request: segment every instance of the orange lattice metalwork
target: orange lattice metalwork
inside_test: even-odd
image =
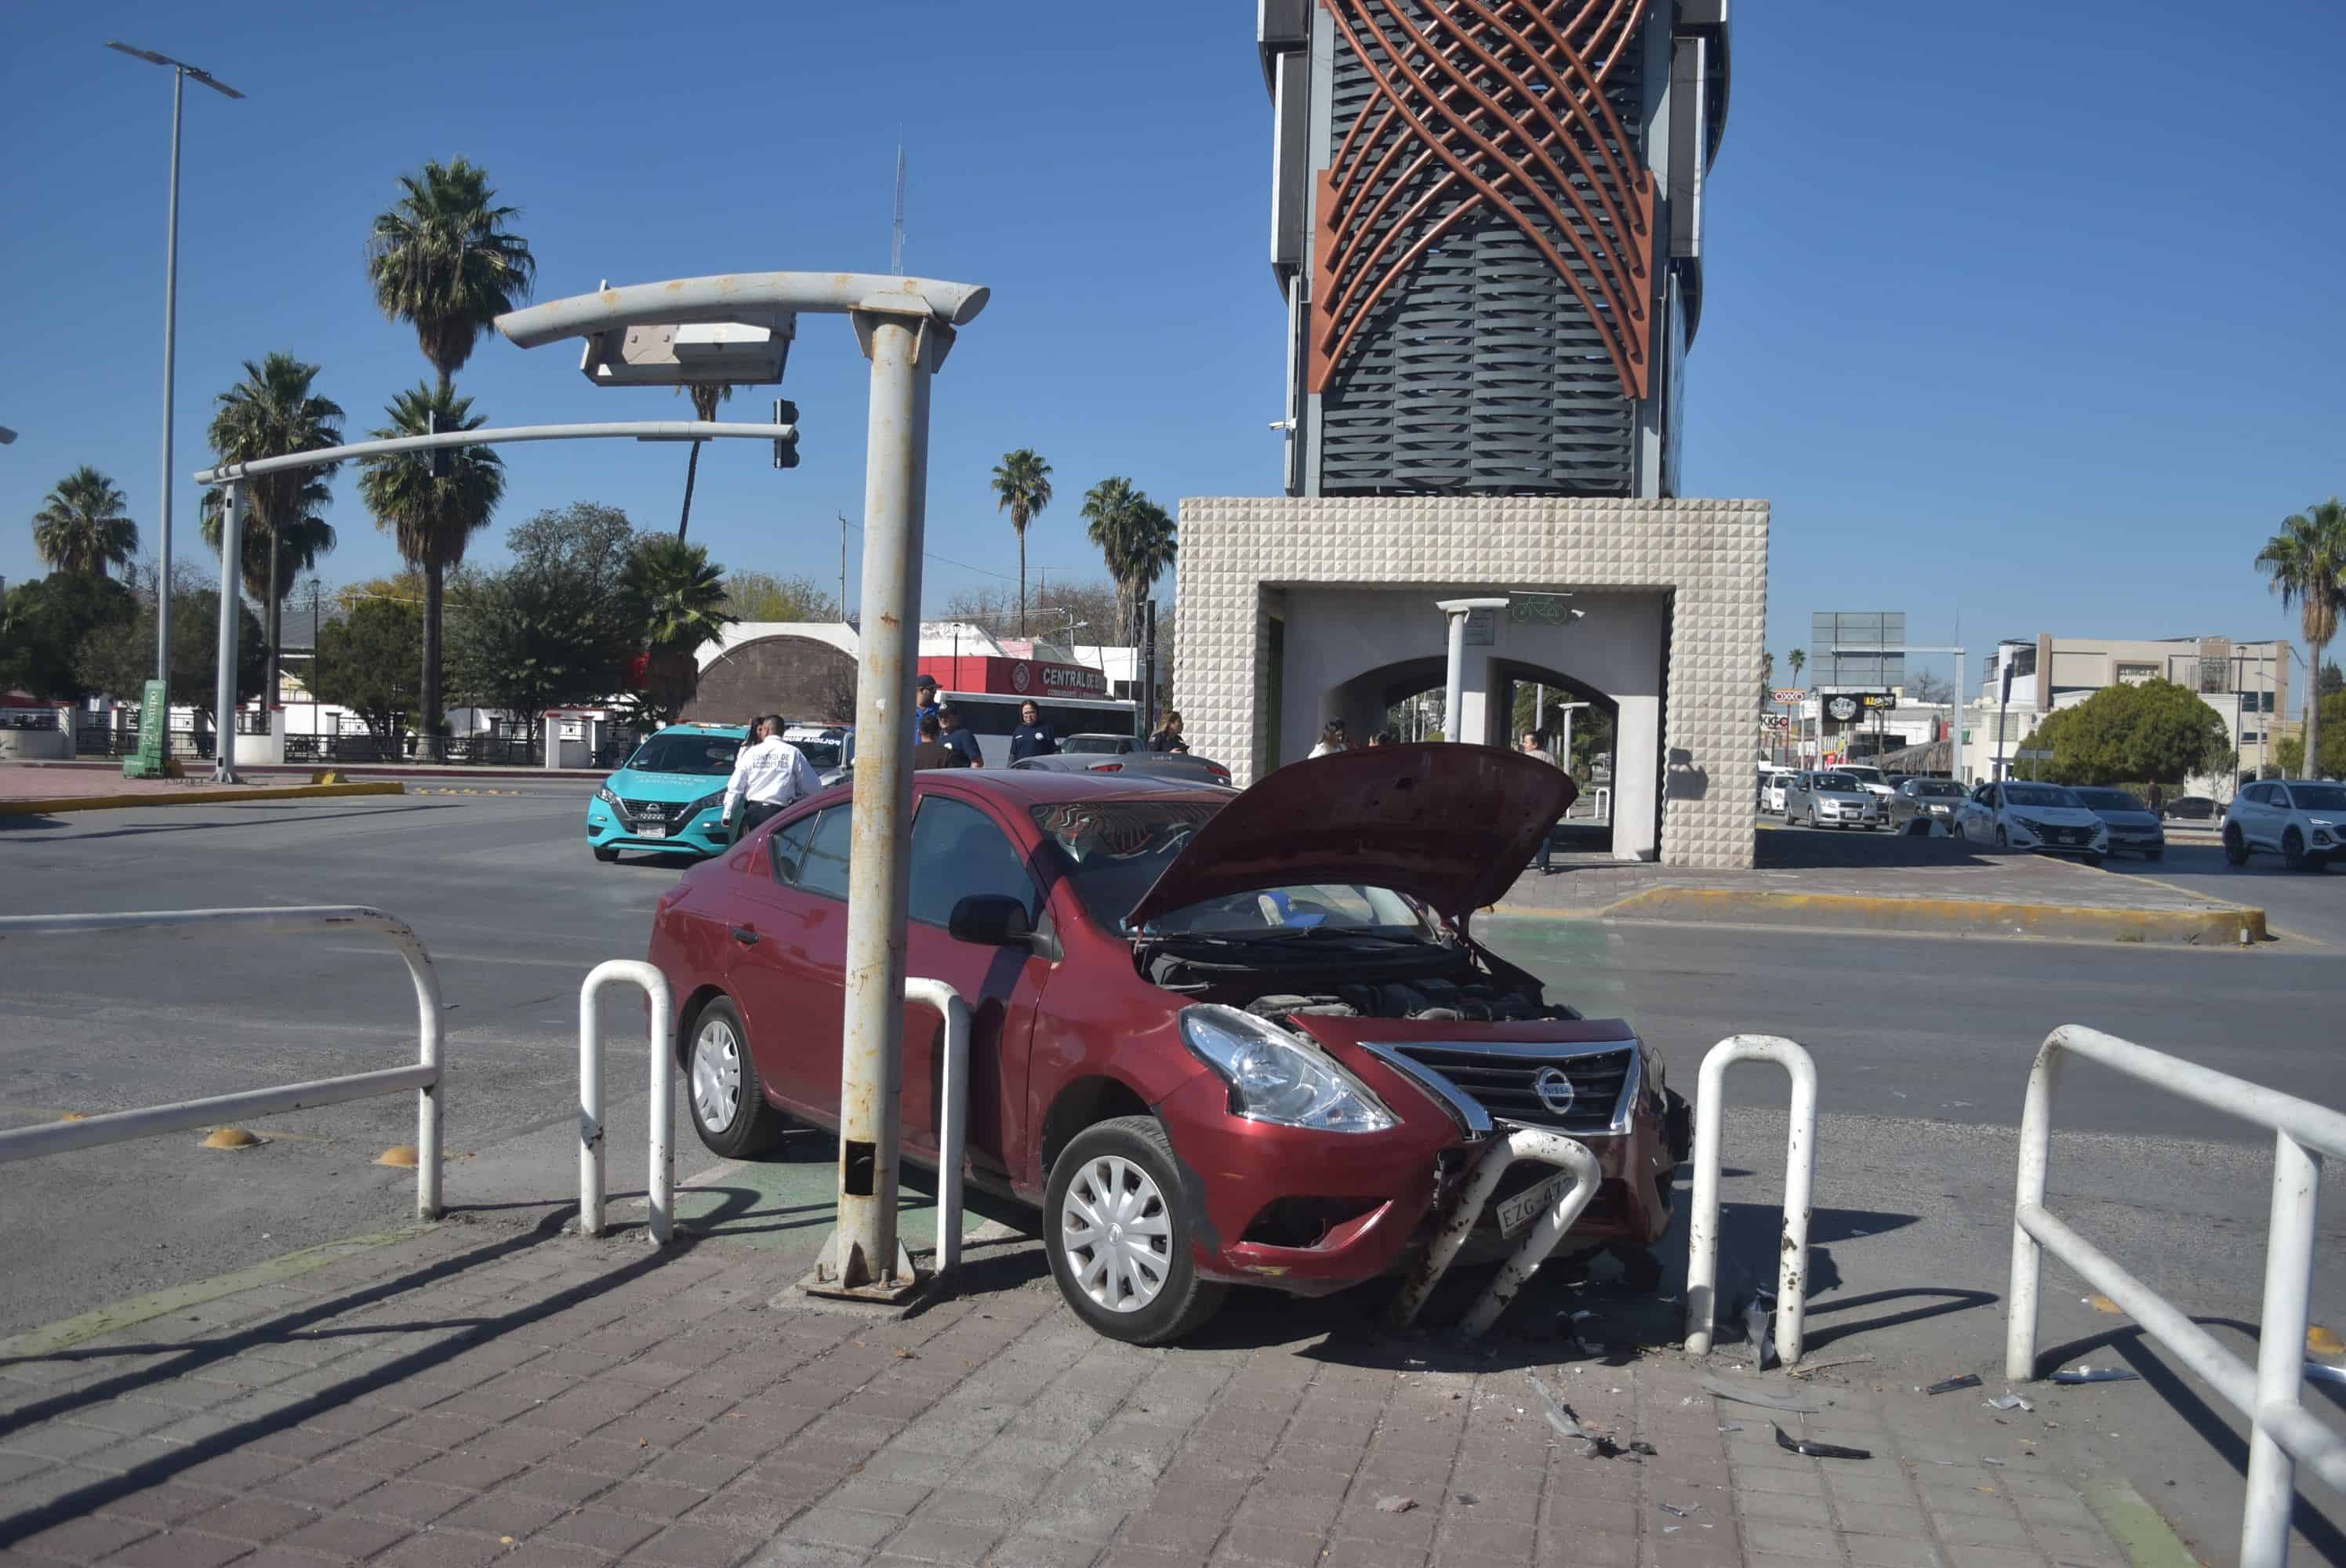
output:
[[[1316,184],[1315,275],[1309,347],[1311,390],[1324,393],[1348,348],[1382,298],[1431,247],[1469,218],[1492,215],[1516,225],[1571,288],[1598,331],[1627,396],[1647,397],[1655,188],[1605,94],[1605,82],[1625,50],[1635,47],[1649,0],[1323,0],[1342,39],[1367,70],[1374,88]]]

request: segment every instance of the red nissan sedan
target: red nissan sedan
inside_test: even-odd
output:
[[[1482,1143],[1511,1124],[1562,1130],[1590,1146],[1606,1178],[1566,1246],[1611,1246],[1636,1278],[1658,1277],[1649,1248],[1669,1224],[1671,1173],[1686,1154],[1687,1106],[1666,1088],[1662,1059],[1622,1021],[1586,1019],[1473,938],[1471,914],[1503,893],[1573,797],[1566,775],[1533,757],[1468,745],[1411,745],[1341,753],[1282,768],[1241,794],[1201,784],[1045,770],[922,771],[914,785],[908,973],[950,983],[974,1007],[966,1179],[1038,1207],[1053,1273],[1073,1310],[1105,1336],[1143,1344],[1172,1340],[1207,1319],[1230,1284],[1322,1295],[1396,1271],[1415,1257]],[[756,830],[729,853],[696,867],[661,901],[649,949],[680,1003],[678,1037],[696,1128],[711,1151],[738,1158],[772,1151],[791,1122],[837,1127],[851,799],[839,787]],[[932,1012],[907,1007],[901,1105],[904,1158],[933,1166],[937,1156],[940,1030]],[[1545,1165],[1519,1164],[1502,1183],[1468,1255],[1499,1256],[1566,1180]]]

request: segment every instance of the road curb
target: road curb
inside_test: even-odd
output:
[[[374,1248],[409,1240],[435,1227],[420,1222],[304,1248],[223,1275],[139,1297],[131,1298],[0,1339],[0,1360],[49,1355],[92,1339],[260,1286],[276,1284]]]
[[[1593,912],[1599,918],[1697,923],[1730,920],[1825,930],[1917,932],[2008,938],[2039,937],[2133,942],[2167,942],[2217,946],[2264,941],[2269,937],[2265,910],[2246,906],[2184,911],[2087,907],[2001,901],[1787,892],[1750,890],[1665,887],[1644,890]],[[1501,906],[1500,913],[1532,912]]]
[[[46,815],[87,810],[284,799],[404,794],[406,787],[400,781],[275,787],[198,789],[148,794],[66,797],[0,800],[0,815]]]
[[[330,769],[346,773],[373,777],[490,779],[556,781],[607,779],[612,769],[574,769],[508,768],[493,765],[368,763],[345,760],[323,760],[307,763],[238,763],[242,771],[256,774],[311,774]],[[18,766],[64,771],[118,772],[118,760],[40,760],[22,762]]]
[[[2162,1515],[2127,1481],[2119,1478],[2105,1478],[2089,1483],[2082,1492],[2088,1508],[2101,1521],[2133,1568],[2198,1568],[2198,1562]]]

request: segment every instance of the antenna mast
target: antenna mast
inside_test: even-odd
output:
[[[903,145],[900,139],[895,168],[893,219],[892,247],[892,272],[899,277],[903,274],[903,254],[905,169],[905,158]]]

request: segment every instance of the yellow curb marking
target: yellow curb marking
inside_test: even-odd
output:
[[[1904,921],[1902,929],[1956,928],[1987,935],[2060,935],[2078,927],[2120,941],[2140,941],[2154,935],[2171,940],[2199,938],[2206,943],[2233,943],[2244,929],[2253,942],[2268,937],[2264,910],[2245,906],[2194,911],[2146,911],[1994,901],[1671,887],[1644,889],[1597,911],[1599,918],[1666,918],[1670,915],[1718,918],[1739,911],[1760,913],[1812,913],[1872,921]]]
[[[276,787],[199,789],[152,794],[70,797],[0,800],[0,815],[32,815],[101,809],[340,797],[403,794],[404,785],[395,782]]]
[[[242,1150],[260,1145],[264,1140],[246,1129],[224,1126],[214,1130],[202,1142],[200,1147],[217,1150]]]

